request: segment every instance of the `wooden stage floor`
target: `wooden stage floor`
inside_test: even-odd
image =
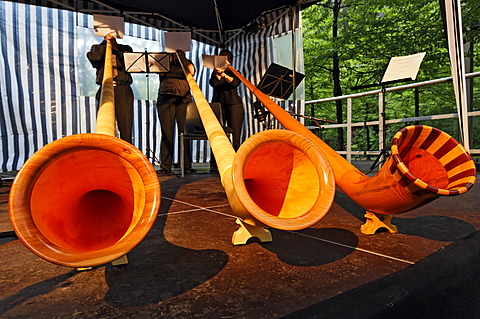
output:
[[[115,267],[109,264],[82,271],[49,263],[35,256],[17,239],[6,236],[0,239],[0,318],[303,318],[480,318],[480,281],[477,277],[480,269],[480,186],[478,182],[468,193],[455,197],[443,197],[413,211],[395,216],[392,221],[400,231],[396,234],[382,232],[367,236],[359,232],[364,220],[364,211],[338,190],[329,214],[312,227],[301,231],[284,231],[272,229],[273,241],[269,243],[252,242],[246,245],[234,246],[231,241],[233,232],[238,228],[234,218],[227,216],[231,211],[218,175],[201,172],[181,178],[160,176],[162,192],[161,208],[155,225],[144,240],[128,254],[129,264]],[[0,189],[0,232],[5,235],[12,231],[7,212],[9,183]]]

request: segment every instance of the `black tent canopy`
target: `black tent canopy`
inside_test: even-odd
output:
[[[262,26],[266,26],[283,14],[287,14],[293,7],[297,6],[301,9],[313,4],[319,0],[176,0],[164,0],[158,1],[144,0],[23,0],[17,0],[19,2],[81,12],[89,14],[99,14],[119,16],[123,16],[127,22],[145,25],[168,31],[191,31],[195,40],[221,47],[227,43],[231,38],[243,32],[251,32]]]
[[[94,80],[94,71],[91,78],[83,71],[91,66],[84,56],[92,43],[100,39],[92,39],[93,19],[88,15],[97,14],[123,17],[125,21],[125,35],[143,40],[158,41],[156,48],[162,48],[164,31],[191,31],[193,39],[189,56],[197,67],[196,80],[207,98],[211,97],[213,91],[207,83],[212,72],[202,67],[201,54],[214,54],[219,47],[229,48],[235,55],[234,66],[254,84],[271,63],[275,62],[277,45],[285,45],[286,40],[292,41],[292,68],[295,69],[295,36],[286,35],[290,32],[294,35],[299,22],[298,12],[315,1],[306,2],[271,0],[197,0],[161,0],[43,0],[11,0],[0,2],[1,13],[6,25],[2,30],[2,53],[5,58],[0,60],[0,68],[7,70],[2,75],[10,93],[3,106],[0,122],[5,123],[5,136],[12,136],[2,144],[6,155],[0,163],[4,171],[19,169],[34,151],[54,140],[67,135],[90,132],[95,128],[96,102],[90,91],[84,90],[83,81]],[[146,152],[146,140],[150,141],[155,155],[159,156],[160,126],[155,109],[147,107],[151,98],[138,97],[134,112],[135,147]],[[252,93],[244,86],[239,86],[239,93],[245,105],[244,138],[248,137],[263,129],[263,125],[253,118]],[[207,160],[210,153],[208,143],[196,143],[192,156],[200,162]],[[302,103],[296,103],[292,106],[286,101],[280,101],[297,113],[302,113]],[[144,129],[146,119],[150,119],[150,129]],[[135,41],[140,51],[144,46]],[[29,4],[37,7],[24,6],[17,4]],[[10,54],[13,47],[16,54]],[[286,62],[288,52],[284,51]],[[277,37],[284,40],[276,41]]]

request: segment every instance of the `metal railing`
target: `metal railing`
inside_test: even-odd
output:
[[[339,100],[347,100],[347,114],[346,123],[338,124],[319,125],[318,128],[322,129],[341,128],[346,128],[347,132],[347,138],[346,151],[338,151],[338,153],[345,155],[348,161],[351,162],[352,154],[357,155],[379,155],[380,151],[386,149],[385,134],[385,126],[389,124],[408,122],[416,122],[428,120],[440,120],[445,119],[458,118],[458,113],[453,113],[443,114],[395,119],[385,119],[385,94],[389,92],[411,89],[424,86],[448,82],[452,80],[452,76],[433,80],[379,89],[371,91],[315,100],[305,101],[305,105],[320,103],[331,102]],[[379,151],[352,151],[352,128],[359,126],[378,126],[379,146]],[[378,116],[379,120],[363,122],[352,122],[352,111],[353,99],[372,95],[378,95]],[[480,116],[480,111],[469,111],[468,117]],[[466,78],[472,78],[480,76],[480,72],[466,74]],[[470,154],[480,154],[480,149],[470,149]],[[309,126],[308,128],[313,129],[318,127]]]

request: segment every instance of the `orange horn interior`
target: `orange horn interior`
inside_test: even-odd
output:
[[[313,225],[324,217],[332,205],[335,191],[333,175],[327,160],[321,152],[308,140],[296,134],[283,130],[269,130],[254,135],[242,144],[236,155],[233,165],[233,185],[237,198],[244,208],[256,219],[264,224],[278,229],[289,230],[303,229]]]
[[[156,172],[145,156],[131,144],[113,136],[115,129],[114,95],[111,64],[111,45],[108,41],[101,101],[97,121],[96,133],[79,134],[62,138],[47,145],[34,154],[24,165],[17,175],[10,192],[9,205],[10,219],[15,231],[26,247],[42,258],[57,264],[74,267],[88,267],[111,262],[125,255],[143,239],[151,228],[156,218],[160,202],[160,188]]]
[[[261,132],[252,136],[235,152],[229,140],[206,99],[191,74],[184,67],[185,74],[195,101],[212,149],[217,162],[222,183],[235,216],[250,225],[263,227],[268,226],[279,229],[292,230],[304,229],[318,222],[328,211],[332,205],[335,192],[335,186],[333,173],[325,156],[311,141],[298,134],[284,130],[273,130]]]
[[[236,70],[229,67],[253,93],[279,122],[287,129],[307,138],[315,144],[326,157],[333,170],[337,186],[348,196],[358,204],[369,212],[389,215],[405,212],[429,202],[442,195],[457,195],[468,191],[476,181],[476,171],[474,163],[471,157],[462,145],[446,133],[432,127],[419,125],[406,127],[395,135],[392,144],[392,154],[377,174],[372,177],[365,175],[309,130],[264,94]]]

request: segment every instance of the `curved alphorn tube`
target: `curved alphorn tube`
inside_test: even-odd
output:
[[[463,146],[446,133],[432,127],[419,125],[409,126],[398,132],[394,137],[391,148],[392,154],[378,173],[374,176],[370,177],[362,173],[334,150],[264,94],[236,70],[229,67],[247,87],[285,128],[306,137],[319,147],[326,156],[333,169],[337,186],[349,197],[368,212],[389,215],[405,212],[425,204],[437,198],[441,195],[456,195],[464,193],[472,187],[476,179],[476,170],[473,160]]]
[[[62,138],[45,146],[29,158],[17,175],[10,191],[9,204],[9,213],[14,230],[21,241],[34,253],[45,260],[61,265],[73,267],[88,267],[107,263],[122,257],[137,245],[146,235],[153,225],[157,215],[160,202],[160,188],[156,172],[145,156],[131,144],[115,137],[115,120],[111,42],[107,41],[105,67],[100,104],[97,117],[96,133],[79,134]]]
[[[335,191],[335,185],[332,171],[324,155],[315,145],[305,138],[295,133],[283,130],[272,130],[259,133],[252,136],[242,145],[236,153],[218,120],[190,72],[184,72],[187,79],[219,168],[220,177],[234,215],[249,225],[261,227],[268,226],[278,229],[287,230],[297,230],[306,228],[318,222],[328,211],[332,205]]]

